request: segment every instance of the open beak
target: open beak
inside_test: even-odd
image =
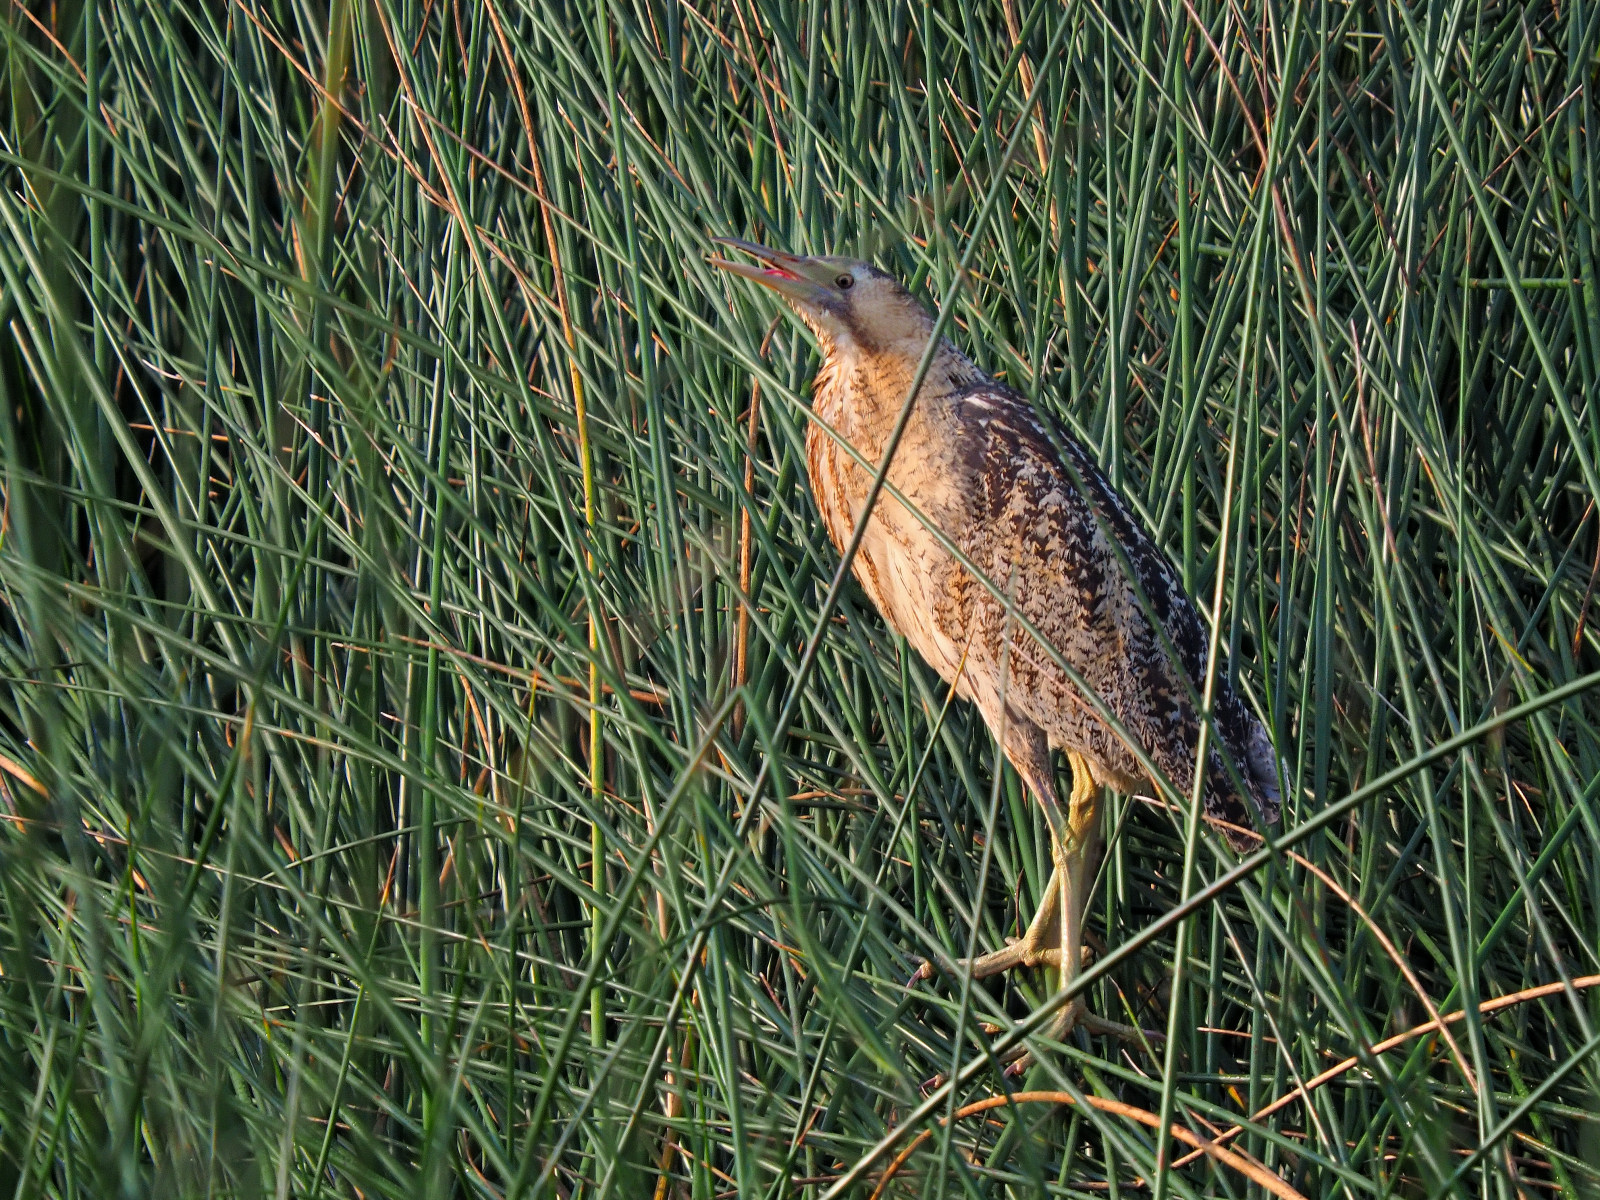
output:
[[[762,266],[713,257],[709,259],[711,265],[755,281],[794,301],[815,305],[824,303],[831,298],[830,280],[832,271],[828,264],[816,259],[792,255],[754,243],[732,238],[712,238],[715,243],[739,250],[759,260]]]

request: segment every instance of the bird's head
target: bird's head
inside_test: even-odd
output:
[[[825,353],[852,347],[871,353],[903,351],[913,358],[919,356],[933,328],[933,320],[918,300],[891,276],[864,261],[834,256],[795,256],[754,243],[728,238],[715,238],[716,243],[739,250],[759,261],[754,264],[712,257],[712,265],[760,283],[781,295],[816,335]]]

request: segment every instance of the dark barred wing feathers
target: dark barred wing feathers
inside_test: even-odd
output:
[[[961,426],[984,431],[964,464],[976,477],[967,482],[988,537],[968,551],[1002,589],[1011,577],[1028,583],[1013,589],[1016,607],[1083,677],[1179,792],[1191,792],[1198,733],[1197,702],[1203,693],[1208,643],[1204,625],[1171,564],[1127,508],[1082,445],[1068,436],[1057,437],[1066,462],[1025,400],[1000,385],[986,382],[951,398],[961,409]],[[1277,821],[1279,806],[1278,763],[1265,730],[1234,691],[1221,664],[1213,688],[1213,735],[1247,785],[1243,796],[1214,748],[1209,755],[1204,796],[1207,816],[1247,828]],[[1016,705],[1048,732],[1056,744],[1080,747],[1125,778],[1147,775],[1135,757],[1098,717],[1047,655],[1018,652],[1018,682],[1028,686]]]

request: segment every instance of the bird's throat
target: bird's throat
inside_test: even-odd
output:
[[[823,346],[823,357],[814,382],[813,403],[815,414],[853,442],[866,455],[880,448],[872,443],[888,435],[912,388],[926,342],[869,350],[842,339]],[[944,396],[982,381],[984,375],[951,344],[943,339],[918,387],[918,402]]]

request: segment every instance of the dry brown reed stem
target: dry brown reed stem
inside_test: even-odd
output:
[[[1568,981],[1558,981],[1483,1001],[1477,1008],[1478,1014],[1487,1015],[1518,1004],[1571,989],[1577,991],[1600,986],[1600,975],[1589,975]],[[1252,1115],[1250,1122],[1257,1122],[1297,1100],[1309,1097],[1309,1093],[1357,1066],[1360,1057],[1351,1056],[1275,1100]],[[1369,1053],[1374,1056],[1385,1053],[1416,1038],[1435,1031],[1444,1032],[1444,1026],[1462,1020],[1466,1014],[1464,1009],[1435,1020],[1430,1020],[1375,1044]],[[1218,1144],[1236,1137],[1245,1130],[1243,1125],[1235,1125],[1217,1137]],[[1192,1153],[1174,1163],[1174,1167],[1180,1167],[1195,1160],[1196,1154]]]
[[[1174,1123],[1168,1128],[1169,1136],[1188,1145],[1239,1172],[1281,1200],[1305,1200],[1304,1196],[1244,1152],[1232,1151],[1197,1135],[1185,1127]],[[1057,1091],[1027,1091],[983,1099],[958,1109],[951,1119],[959,1119],[1004,1106],[1028,1103],[1048,1103],[1075,1105],[1080,1102],[1069,1093]],[[1159,1128],[1160,1122],[1156,1114],[1115,1100],[1087,1095],[1083,1101],[1097,1110],[1126,1118],[1151,1128]],[[933,1135],[932,1129],[921,1131],[885,1170],[870,1200],[880,1200],[889,1182],[920,1145]]]
[[[1338,896],[1363,923],[1410,985],[1431,1020],[1439,1021],[1440,1014],[1410,966],[1384,931],[1355,899],[1327,873],[1296,852],[1286,851],[1286,856],[1309,871]],[[1463,1054],[1449,1033],[1441,1027],[1441,1031],[1470,1088],[1476,1091],[1477,1081]],[[1266,840],[1256,830],[1217,820],[1216,825],[1235,835],[1243,835],[1260,842]]]
[[[736,690],[744,686],[748,677],[748,644],[752,598],[750,594],[751,566],[751,521],[750,500],[753,495],[755,460],[758,440],[761,397],[759,379],[754,379],[752,385],[747,430],[746,459],[743,479],[745,496],[740,523],[739,562],[739,586],[741,595],[737,626],[733,686]],[[772,339],[782,320],[781,315],[770,323],[760,345],[759,356],[765,360]],[[735,737],[743,730],[744,708],[741,702],[734,708],[731,719]]]
[[[1288,856],[1313,874],[1332,891],[1359,917],[1412,987],[1432,1022],[1439,1023],[1443,1019],[1409,964],[1392,941],[1356,900],[1324,871],[1297,853],[1290,851]],[[1444,1025],[1439,1024],[1440,1031],[1470,1089],[1476,1092],[1478,1085],[1476,1077],[1456,1042]]]

